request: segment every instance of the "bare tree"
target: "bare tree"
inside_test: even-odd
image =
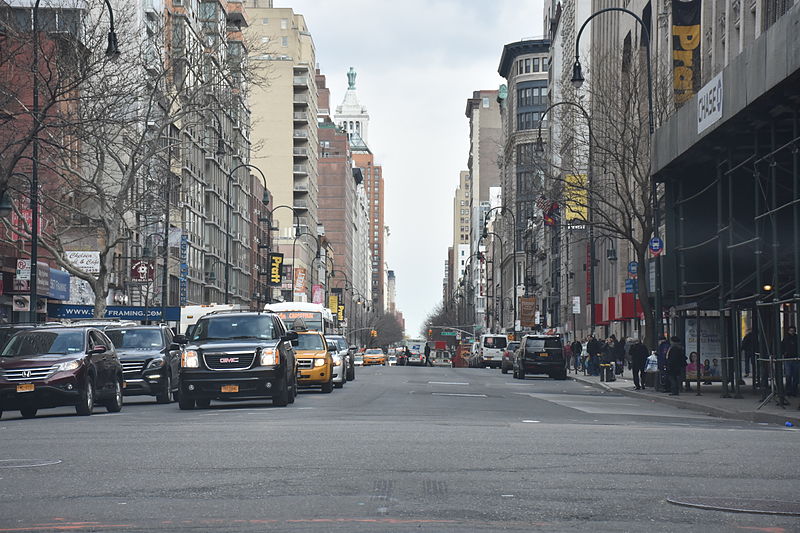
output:
[[[40,69],[32,74],[39,78],[43,99],[37,118],[27,104],[25,87],[4,76],[2,96],[14,113],[10,120],[23,126],[0,146],[0,180],[6,179],[15,201],[13,207],[21,223],[13,225],[7,220],[2,221],[13,240],[29,241],[32,231],[23,211],[30,202],[30,163],[28,153],[32,138],[37,135],[42,148],[38,162],[42,184],[38,194],[42,224],[39,243],[49,257],[75,277],[88,282],[95,294],[94,315],[103,317],[114,267],[114,256],[133,235],[164,224],[161,214],[175,183],[180,183],[181,154],[189,143],[200,143],[212,154],[223,140],[221,126],[209,128],[220,110],[236,111],[244,106],[247,71],[243,53],[238,59],[228,54],[224,26],[215,38],[194,35],[165,14],[142,28],[134,11],[136,4],[127,4],[115,10],[121,55],[115,62],[104,56],[107,27],[91,15],[101,12],[102,0],[91,0],[75,21],[77,30],[73,36],[40,38]],[[100,264],[98,273],[89,272],[70,261],[67,251],[87,248],[99,252]],[[31,49],[31,33],[24,28],[7,33],[16,50]],[[15,65],[26,54],[19,52],[7,60]]]

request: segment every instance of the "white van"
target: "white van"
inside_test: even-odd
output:
[[[508,343],[508,339],[506,335],[498,334],[485,334],[481,336],[479,350],[479,361],[481,366],[496,368],[500,368],[502,361],[502,357]]]

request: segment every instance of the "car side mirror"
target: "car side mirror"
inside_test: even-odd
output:
[[[290,330],[291,331],[287,331],[286,335],[285,335],[281,338],[281,342],[290,341],[295,345],[298,338],[298,334],[296,331]]]
[[[90,349],[88,353],[91,355],[101,354],[107,352],[108,350],[106,346],[104,345],[96,345]]]
[[[179,345],[183,345],[188,344],[188,340],[186,336],[181,334],[177,334],[179,335],[175,335],[173,339],[173,343]]]
[[[175,342],[172,342],[168,348],[168,350],[172,351],[181,349],[181,345]]]

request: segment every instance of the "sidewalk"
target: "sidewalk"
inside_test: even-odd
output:
[[[777,405],[774,399],[757,410],[761,400],[760,392],[753,392],[750,378],[746,379],[747,385],[740,386],[742,398],[735,399],[732,392],[730,398],[722,398],[722,385],[718,383],[707,385],[701,385],[701,395],[697,395],[696,384],[692,382],[692,391],[681,392],[679,396],[673,396],[648,388],[641,391],[635,390],[630,371],[626,370],[624,374],[612,382],[601,382],[599,377],[572,373],[567,376],[577,381],[604,390],[642,399],[675,406],[681,408],[706,413],[712,416],[761,423],[784,425],[787,421],[800,428],[800,409],[798,409],[799,398],[788,398],[790,404],[783,409]]]

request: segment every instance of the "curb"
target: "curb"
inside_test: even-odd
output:
[[[574,381],[597,388],[606,392],[615,392],[629,397],[648,400],[714,416],[720,418],[739,420],[750,422],[775,424],[783,426],[788,421],[796,426],[800,426],[800,411],[793,414],[788,406],[786,415],[756,411],[737,411],[699,404],[693,402],[665,396],[661,393],[655,394],[645,393],[609,386],[602,383],[579,376],[571,376]]]

